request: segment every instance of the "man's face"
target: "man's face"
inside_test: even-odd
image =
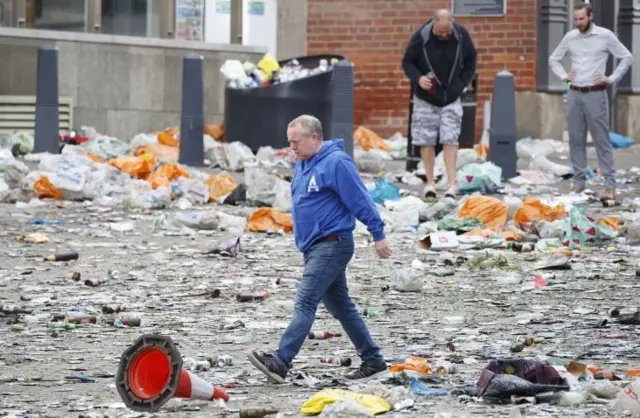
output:
[[[295,153],[296,157],[300,160],[306,160],[313,156],[317,152],[320,142],[317,134],[315,133],[308,135],[298,126],[293,126],[287,129],[287,135],[291,150]]]
[[[435,35],[440,39],[447,39],[451,36],[452,30],[452,22],[444,19],[439,21],[435,21],[433,31]]]
[[[591,16],[589,16],[586,9],[580,9],[575,11],[574,10],[573,18],[575,26],[582,32],[585,32],[589,30],[591,22]]]

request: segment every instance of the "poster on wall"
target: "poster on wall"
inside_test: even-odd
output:
[[[257,1],[249,1],[248,6],[248,13],[249,15],[253,15],[264,16],[265,12],[265,2],[260,0],[255,0]]]
[[[187,40],[204,41],[204,0],[176,0],[176,39]]]
[[[216,0],[216,13],[221,14],[230,14],[231,10],[231,4],[230,0]]]
[[[451,8],[455,16],[502,16],[506,15],[507,1],[505,0],[451,0],[452,4]]]

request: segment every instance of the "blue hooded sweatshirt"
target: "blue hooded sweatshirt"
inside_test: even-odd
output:
[[[356,218],[367,226],[376,242],[384,239],[384,225],[377,208],[360,177],[353,160],[344,150],[344,141],[340,140],[325,141],[319,151],[308,160],[296,162],[291,188],[292,198],[292,213],[296,246],[301,252],[305,252],[321,238],[336,235],[345,238],[352,238]]]

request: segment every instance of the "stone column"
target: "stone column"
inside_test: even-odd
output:
[[[550,70],[548,57],[558,45],[569,28],[569,9],[568,0],[539,0],[538,26],[537,71],[537,87],[538,91],[547,92],[560,92],[564,90],[561,80]]]
[[[620,0],[620,6],[618,16],[618,35],[620,40],[631,52],[634,57],[634,61],[640,58],[640,0]],[[636,93],[640,93],[640,66],[634,63],[629,70],[617,85],[617,92],[629,94]]]

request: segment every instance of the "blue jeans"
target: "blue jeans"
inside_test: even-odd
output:
[[[279,348],[275,351],[274,356],[282,366],[288,370],[292,369],[292,360],[299,352],[313,325],[318,305],[322,301],[330,314],[339,321],[356,349],[363,362],[378,364],[385,362],[378,346],[374,343],[363,319],[353,302],[349,296],[346,277],[346,268],[354,253],[354,243],[352,239],[341,239],[337,241],[324,241],[314,244],[304,255],[304,269],[303,278],[298,288],[291,322],[280,340]]]

